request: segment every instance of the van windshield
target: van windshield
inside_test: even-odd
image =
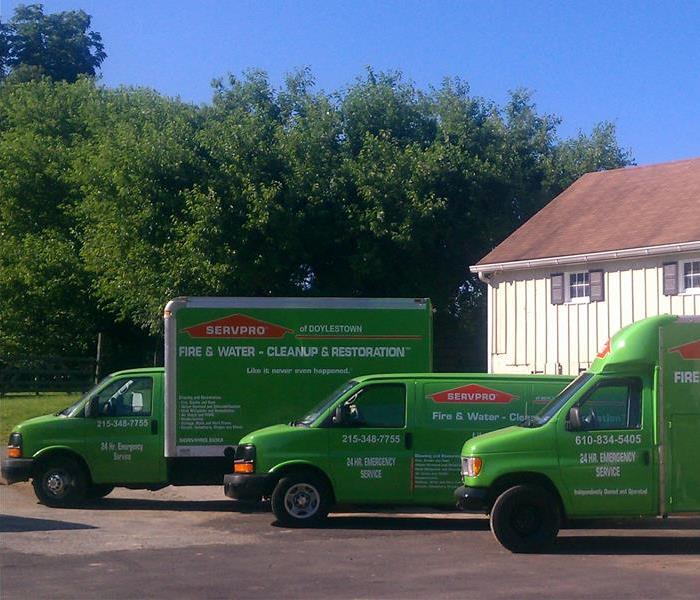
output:
[[[299,421],[295,421],[292,425],[306,426],[310,425],[342,396],[358,384],[356,381],[348,381],[338,388],[315,407],[305,416]]]
[[[539,427],[550,421],[569,400],[575,394],[593,377],[593,374],[585,372],[575,379],[563,390],[534,416],[527,417],[517,425],[523,427]]]

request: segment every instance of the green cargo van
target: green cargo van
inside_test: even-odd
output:
[[[16,427],[9,438],[8,459],[2,463],[2,474],[10,483],[32,478],[36,494],[43,503],[59,506],[106,495],[116,486],[155,489],[169,485],[221,485],[225,473],[230,472],[236,444],[243,435],[268,424],[286,421],[310,408],[343,382],[357,375],[390,371],[432,370],[432,310],[428,299],[258,298],[185,298],[170,301],[165,308],[165,368],[138,369],[113,373],[73,405],[58,413],[29,420]]]
[[[289,526],[308,526],[320,523],[334,505],[413,505],[454,507],[453,489],[459,480],[459,454],[464,438],[519,422],[549,402],[572,378],[559,376],[507,376],[480,374],[391,374],[359,377],[345,384],[306,415],[291,423],[264,428],[242,438],[236,452],[234,472],[224,477],[225,493],[230,497],[249,501],[270,496],[273,510],[279,522]]]
[[[504,546],[514,552],[538,551],[553,542],[563,519],[614,517],[661,516],[700,511],[700,470],[697,463],[697,441],[700,434],[700,317],[678,317],[666,315],[640,321],[619,331],[598,355],[592,366],[541,411],[516,426],[467,440],[462,450],[463,486],[454,491],[462,508],[489,512],[492,531]]]

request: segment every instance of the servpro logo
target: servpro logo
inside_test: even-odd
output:
[[[215,320],[186,328],[183,330],[193,338],[209,338],[230,339],[243,338],[247,339],[256,338],[281,338],[288,333],[294,333],[291,329],[278,325],[265,322],[243,314],[235,314]]]
[[[470,384],[447,390],[430,395],[434,402],[441,403],[509,403],[517,396],[498,390],[492,389],[475,384]]]
[[[672,348],[668,351],[678,353],[685,359],[688,360],[700,360],[700,340],[696,341]]]

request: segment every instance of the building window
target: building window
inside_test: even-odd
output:
[[[682,290],[687,293],[700,293],[700,260],[695,261],[690,261],[682,263]]]
[[[551,292],[551,303],[555,305],[559,305],[567,303],[578,303],[601,302],[605,300],[605,280],[604,271],[600,270],[587,271],[587,272],[564,273],[550,274]]]
[[[570,273],[568,276],[567,297],[567,301],[573,303],[586,303],[590,301],[590,276],[588,272],[581,272],[577,273]]]

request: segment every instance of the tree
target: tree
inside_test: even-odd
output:
[[[441,369],[483,368],[484,287],[467,269],[585,171],[628,165],[630,156],[618,146],[613,126],[605,123],[569,141],[557,138],[558,118],[540,114],[528,92],[515,91],[503,106],[470,95],[468,86],[460,80],[445,80],[439,88],[424,92],[398,74],[369,72],[341,93],[316,92],[310,71],[291,74],[283,86],[276,90],[263,72],[254,71],[216,83],[212,105],[194,106],[142,89],[107,89],[84,77],[71,84],[43,79],[22,85],[0,85],[0,353],[64,351],[66,341],[81,353],[93,343],[95,332],[108,330],[137,347],[158,347],[163,303],[177,295],[429,296],[436,307],[436,366]],[[41,306],[62,308],[42,315]]]
[[[0,78],[10,73],[14,81],[32,80],[42,76],[49,76],[52,80],[74,82],[80,75],[95,76],[106,56],[100,33],[91,30],[91,17],[83,11],[67,11],[46,15],[41,4],[18,5],[8,25],[0,24]]]

